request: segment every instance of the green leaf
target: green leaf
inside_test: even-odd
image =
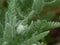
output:
[[[50,28],[55,28],[60,27],[60,22],[48,22],[47,28],[52,29]]]
[[[0,24],[0,39],[3,35],[3,27],[1,23]]]
[[[45,4],[52,4],[56,2],[56,0],[44,0],[45,2]]]
[[[34,10],[39,14],[42,10],[44,6],[44,0],[34,0],[32,7],[32,10]]]
[[[45,20],[39,20],[37,21],[31,25],[29,26],[31,27],[28,27],[27,31],[23,34],[25,37],[30,38],[34,32],[35,33],[37,31],[39,33],[46,31],[53,28],[60,27],[60,23],[58,22],[49,22]]]
[[[46,2],[50,2],[55,1],[57,0],[43,0]]]
[[[8,23],[6,23],[4,33],[3,35],[4,41],[9,41],[7,42],[11,41],[14,35],[13,34],[13,27]]]
[[[27,41],[27,45],[31,45],[33,43],[37,42],[39,40],[43,39],[49,32],[50,31],[46,31],[44,32],[39,34],[35,36],[33,36],[29,39]]]

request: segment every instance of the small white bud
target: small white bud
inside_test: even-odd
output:
[[[23,32],[27,27],[27,25],[25,25],[19,24],[17,28],[17,33],[19,34]]]
[[[25,26],[20,24],[19,25],[17,28],[17,33],[20,34],[25,28]]]

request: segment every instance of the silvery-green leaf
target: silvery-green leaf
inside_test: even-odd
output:
[[[44,6],[44,0],[34,0],[32,7],[32,10],[34,10],[38,13],[40,13],[42,10]]]
[[[35,36],[33,36],[29,39],[28,39],[26,43],[28,44],[26,45],[29,45],[35,42],[44,38],[49,32],[50,31],[46,31],[44,32],[39,34]]]
[[[12,26],[8,23],[6,23],[4,32],[3,37],[4,41],[11,41],[13,37],[13,30]]]

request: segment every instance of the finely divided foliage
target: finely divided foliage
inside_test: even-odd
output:
[[[52,1],[52,0],[51,0],[51,1],[45,0],[47,1],[43,0],[28,0],[30,1],[26,0],[5,0],[8,4],[8,8],[4,9],[0,9],[1,11],[0,11],[1,13],[2,10],[2,13],[4,13],[5,16],[1,17],[5,19],[5,21],[4,21],[0,19],[0,21],[4,22],[4,24],[0,22],[0,45],[45,45],[43,41],[40,42],[38,41],[44,39],[45,35],[46,37],[48,33],[49,34],[51,28],[53,28],[60,27],[60,23],[58,22],[52,22],[47,20],[50,20],[51,17],[53,17],[54,13],[50,13],[46,14],[47,16],[40,18],[42,19],[37,19],[37,21],[33,21],[33,18],[35,18],[39,16],[43,10],[43,9],[45,5],[45,2],[47,5],[49,1],[51,4]],[[3,14],[0,13],[0,14],[0,16],[3,15]],[[57,0],[53,0],[54,2],[55,1]]]

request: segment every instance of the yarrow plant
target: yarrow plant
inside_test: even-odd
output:
[[[43,41],[45,37],[49,34],[50,30],[50,29],[58,27],[60,27],[60,22],[55,22],[49,21],[51,18],[52,16],[53,18],[54,12],[52,13],[45,14],[48,15],[40,18],[41,19],[36,19],[36,21],[35,21],[32,19],[39,17],[37,16],[41,15],[41,11],[42,12],[45,5],[46,4],[47,6],[49,2],[50,3],[52,4],[56,2],[56,0],[51,1],[53,0],[50,1],[46,0],[47,1],[43,0],[0,0],[2,1],[0,5],[5,1],[7,2],[8,6],[8,8],[6,8],[0,9],[0,13],[1,11],[2,13],[1,12],[0,15],[6,15],[3,17],[1,17],[5,19],[3,20],[0,19],[1,21],[0,23],[0,45],[45,45],[45,41]],[[1,22],[5,22],[3,23],[1,23]]]

